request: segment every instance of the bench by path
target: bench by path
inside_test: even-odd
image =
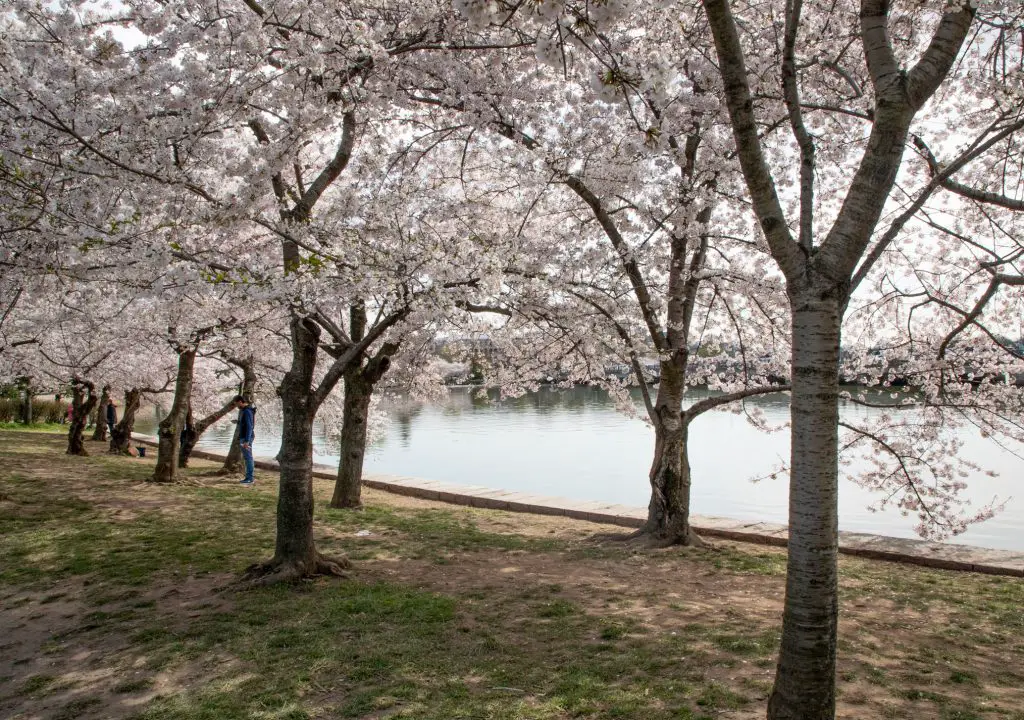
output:
[[[472,507],[558,516],[635,528],[639,527],[647,517],[646,508],[530,494],[409,477],[377,474],[364,476],[363,484],[368,487],[403,495]],[[844,531],[840,531],[839,550],[844,554],[945,569],[1024,577],[1024,551],[1010,551]],[[783,546],[787,544],[788,531],[785,525],[763,522],[752,522],[712,516],[691,515],[691,526],[700,535],[744,542]],[[334,466],[314,465],[313,476],[320,479],[335,480],[337,471]],[[222,462],[226,454],[196,449],[191,456]],[[256,468],[278,471],[278,463],[270,457],[256,457]],[[157,445],[155,436],[133,434],[133,440],[148,445]]]

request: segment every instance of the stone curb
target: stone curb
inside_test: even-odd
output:
[[[645,508],[612,504],[598,501],[578,501],[564,498],[534,495],[479,486],[469,486],[403,476],[371,475],[362,479],[365,486],[391,493],[471,507],[557,516],[633,528],[640,527],[648,514]],[[1008,551],[842,531],[839,535],[839,550],[842,554],[934,568],[1006,576],[1024,577],[1024,552]],[[700,535],[742,542],[786,547],[788,534],[786,525],[744,521],[720,517],[695,515],[690,518],[693,529]],[[312,475],[319,479],[335,480],[337,469],[323,465],[314,465]],[[225,454],[196,449],[192,453],[193,457],[223,462]],[[264,470],[277,471],[278,463],[270,457],[255,458],[255,467]],[[133,434],[133,441],[152,446],[158,444],[154,436]]]

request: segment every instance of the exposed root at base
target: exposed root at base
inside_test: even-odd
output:
[[[220,469],[197,469],[189,467],[191,477],[218,477],[229,474]]]
[[[334,509],[351,510],[356,511],[360,511],[364,510],[364,505],[360,502],[354,505],[350,505],[340,504],[336,505],[332,503],[328,506]]]
[[[638,536],[639,530],[631,533],[597,533],[592,535],[587,538],[590,542],[598,543],[613,542],[629,542]]]
[[[255,587],[264,587],[280,583],[294,584],[304,580],[319,576],[337,577],[342,578],[347,577],[346,570],[352,567],[351,561],[346,557],[329,557],[318,553],[312,563],[303,563],[279,560],[276,558],[264,563],[257,563],[248,568],[235,585],[240,589]]]
[[[145,483],[163,486],[203,487],[205,487],[205,484],[191,477],[183,475],[177,475],[171,480],[158,480],[151,476],[144,479]]]
[[[171,486],[194,487],[207,487],[206,484],[192,477],[180,476],[169,482],[155,481],[151,479],[147,479],[147,482],[152,482],[158,484]]]
[[[344,571],[352,567],[351,561],[346,557],[333,558],[318,554],[316,566],[315,574],[339,577],[345,577],[348,575]]]
[[[681,546],[713,549],[714,545],[704,540],[690,529],[684,532],[670,532],[662,528],[653,529],[641,528],[631,533],[602,533],[591,536],[590,540],[598,543],[607,542],[615,542],[622,543],[628,546],[647,549],[660,549],[675,546]]]

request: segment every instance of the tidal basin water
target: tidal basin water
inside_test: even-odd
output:
[[[480,398],[470,388],[452,388],[444,404],[422,404],[399,400],[381,403],[389,418],[384,434],[367,452],[364,472],[402,475],[576,499],[646,506],[649,497],[648,472],[654,441],[651,427],[618,412],[606,394],[593,388],[546,389],[515,399]],[[743,415],[725,410],[706,413],[691,425],[692,509],[693,513],[783,523],[787,522],[788,489],[786,476],[752,482],[752,478],[767,475],[789,455],[789,428],[768,434],[752,426]],[[997,498],[1008,501],[1003,512],[958,536],[952,541],[994,548],[1024,550],[1024,461],[974,433],[963,433],[963,455],[1000,475],[994,478],[978,472],[969,476],[966,494],[976,508]],[[876,513],[866,509],[879,497],[845,478],[840,489],[840,528],[846,530],[914,538],[915,517],[904,517],[894,507]],[[275,456],[279,443],[278,426],[269,413],[258,414],[256,455]],[[788,396],[777,395],[746,402],[760,410],[770,424],[780,426],[788,421]],[[199,447],[224,450],[230,442],[233,426],[224,420],[205,434]],[[337,464],[338,448],[319,427],[314,450],[316,463]],[[841,409],[842,417],[869,419],[883,412],[846,403]],[[861,461],[856,461],[843,472],[855,474]],[[695,390],[690,401],[705,396]]]

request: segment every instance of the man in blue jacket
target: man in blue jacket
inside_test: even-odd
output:
[[[252,445],[254,438],[254,417],[255,411],[248,399],[238,394],[234,399],[235,406],[239,408],[238,425],[238,439],[245,466],[245,476],[240,484],[250,488],[254,483],[254,461],[252,451]]]
[[[110,398],[106,407],[105,414],[106,412],[106,420],[111,436],[114,434],[114,428],[117,423],[117,417],[116,404],[113,398]]]

